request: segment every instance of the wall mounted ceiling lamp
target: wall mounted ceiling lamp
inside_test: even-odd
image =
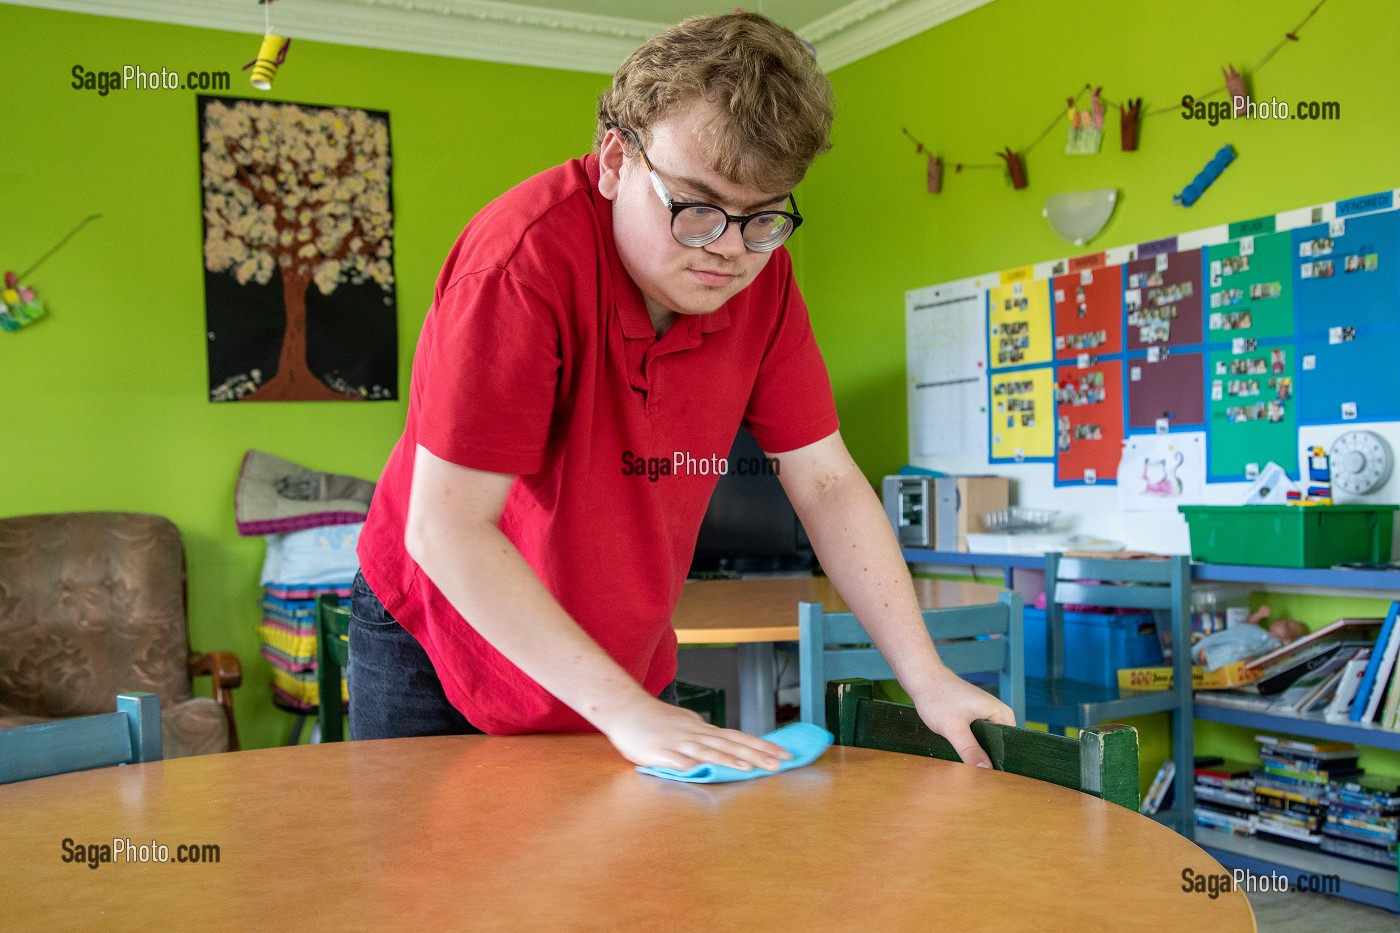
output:
[[[1082,246],[1100,233],[1112,215],[1116,204],[1117,192],[1113,187],[1063,193],[1049,197],[1042,212],[1058,235],[1077,246]]]

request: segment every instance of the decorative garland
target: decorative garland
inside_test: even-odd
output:
[[[1009,146],[995,155],[1003,161],[980,163],[954,162],[954,171],[989,169],[1007,171],[1014,189],[1023,189],[1028,185],[1025,168],[1025,156],[1039,144],[1064,120],[1070,120],[1070,135],[1065,146],[1068,154],[1091,154],[1097,152],[1103,124],[1103,105],[1118,107],[1120,114],[1120,144],[1123,151],[1137,150],[1140,124],[1143,119],[1180,111],[1181,104],[1162,107],[1145,113],[1141,111],[1142,98],[1130,98],[1117,103],[1102,96],[1102,88],[1086,84],[1075,96],[1067,98],[1068,109],[1059,111],[1040,134],[1028,144],[1016,150]],[[1209,100],[1226,91],[1236,101],[1232,115],[1239,117],[1246,108],[1242,102],[1249,97],[1245,77],[1228,63],[1222,70],[1224,85],[1192,99],[1199,102]],[[916,154],[925,155],[927,160],[927,190],[933,195],[941,192],[943,177],[943,159],[902,127],[901,132],[914,143]],[[1299,42],[1299,32],[1328,0],[1319,0],[1301,21],[1291,30],[1247,72],[1253,78],[1290,42]],[[1092,111],[1079,111],[1078,104],[1087,92],[1091,97]]]

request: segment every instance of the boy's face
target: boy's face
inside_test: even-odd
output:
[[[709,315],[753,281],[772,255],[748,250],[742,241],[738,224],[731,223],[720,238],[702,247],[687,247],[676,241],[671,233],[671,213],[652,187],[645,163],[638,154],[626,158],[623,135],[614,128],[605,137],[600,150],[600,192],[613,202],[614,239],[622,264],[642,293],[653,323],[662,331],[676,314]],[[788,191],[762,191],[734,184],[712,170],[696,137],[707,121],[713,105],[700,101],[651,126],[651,140],[645,150],[673,200],[709,202],[736,216],[768,209],[785,210]]]

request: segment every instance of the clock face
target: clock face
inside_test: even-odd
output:
[[[1338,437],[1329,451],[1333,485],[1352,494],[1363,495],[1374,491],[1384,484],[1391,474],[1393,462],[1390,447],[1380,435],[1369,431],[1351,431]]]

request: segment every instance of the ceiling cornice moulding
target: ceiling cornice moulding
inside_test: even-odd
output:
[[[611,74],[631,51],[666,23],[589,14],[490,0],[298,0],[272,7],[274,31],[287,37],[347,45],[605,74]],[[855,0],[834,12],[796,30],[816,46],[824,70],[831,71],[987,3],[991,0]],[[263,31],[263,9],[249,0],[235,3],[230,0],[16,0],[17,5],[80,13],[259,34]]]

